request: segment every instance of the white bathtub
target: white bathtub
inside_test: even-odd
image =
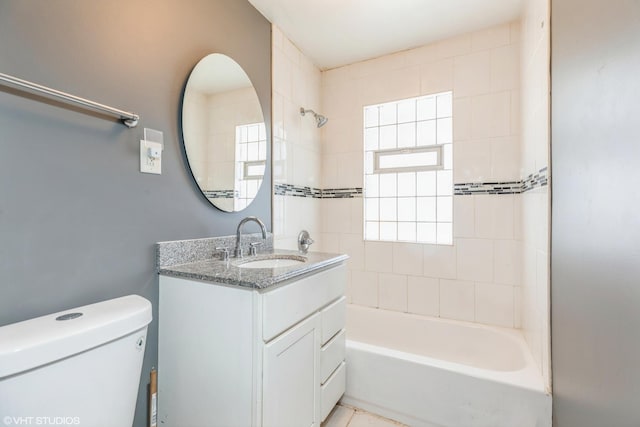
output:
[[[350,305],[347,309],[347,387],[341,402],[414,426],[437,427],[551,427],[551,396],[545,392],[544,384],[520,331]]]

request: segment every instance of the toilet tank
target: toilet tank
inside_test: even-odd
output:
[[[150,302],[136,294],[76,308],[5,326],[0,328],[0,425],[65,425],[119,427],[131,427],[133,420],[146,340],[147,326],[152,318]]]

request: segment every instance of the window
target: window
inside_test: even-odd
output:
[[[364,150],[365,154],[364,205],[364,240],[397,241],[444,244],[452,244],[453,200],[452,155],[452,91],[364,107]]]
[[[254,199],[261,185],[266,164],[266,129],[264,123],[249,124],[236,126],[236,149],[234,197],[234,209],[239,210],[243,209]]]

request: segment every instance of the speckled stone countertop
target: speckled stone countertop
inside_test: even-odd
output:
[[[290,279],[338,264],[348,259],[347,255],[313,252],[302,254],[298,251],[282,250],[274,250],[272,246],[272,236],[269,235],[264,249],[255,256],[246,256],[241,259],[231,258],[227,261],[221,261],[218,256],[214,256],[212,250],[202,250],[203,247],[212,248],[218,246],[220,241],[228,241],[229,236],[217,238],[158,243],[157,250],[158,273],[163,275],[258,289],[265,289],[282,283]],[[305,257],[305,262],[296,265],[271,268],[241,268],[239,264],[254,261],[273,258],[274,255],[286,258],[294,258]],[[191,245],[199,249],[197,257],[190,249]]]

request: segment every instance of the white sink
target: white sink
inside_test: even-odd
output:
[[[236,265],[240,268],[274,268],[289,267],[298,265],[302,264],[306,262],[306,258],[301,256],[288,255],[286,256],[279,256],[275,255],[265,259],[265,258],[255,260],[245,261]]]

